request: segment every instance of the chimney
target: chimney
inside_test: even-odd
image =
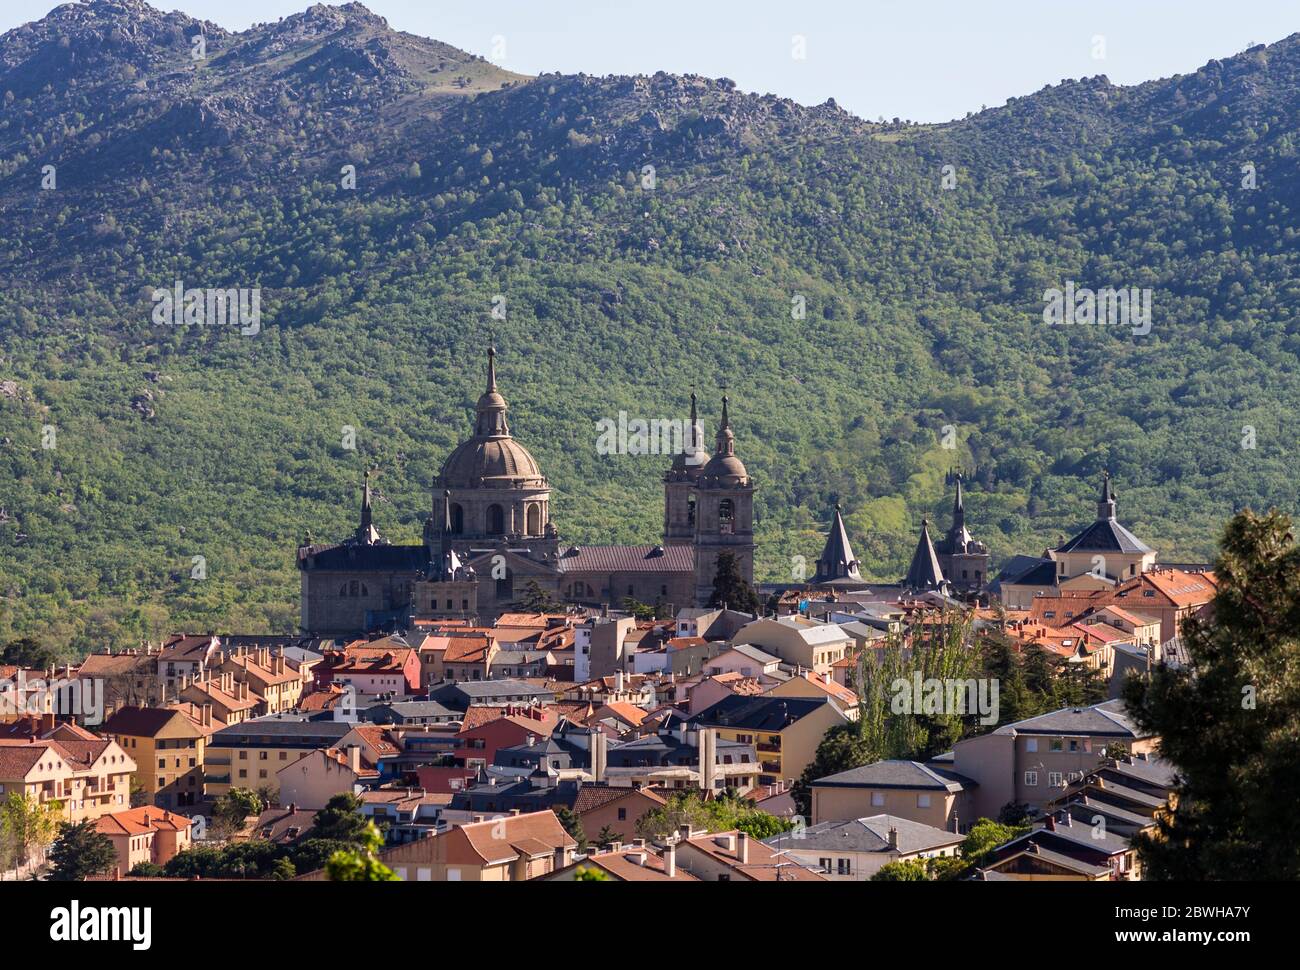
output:
[[[669,843],[663,851],[664,868],[665,874],[668,878],[674,878],[676,871],[676,843]]]
[[[589,730],[590,760],[590,768],[593,779],[596,783],[604,783],[606,774],[607,762],[607,750],[608,740],[604,733],[598,727]]]
[[[200,709],[201,713],[201,723],[203,727],[208,728],[212,726],[212,715],[213,705],[209,702],[201,705]]]
[[[1056,831],[1056,820],[1054,816],[1049,814],[1046,820],[1046,826],[1049,831]]]
[[[896,828],[891,825],[888,831],[888,841],[891,848],[896,849],[898,848],[898,832]]]
[[[239,683],[239,700],[247,700],[249,696],[249,688],[246,680]]]
[[[716,758],[716,729],[710,728],[701,728],[697,733],[698,767],[701,791],[709,792],[714,790],[717,771]]]
[[[960,833],[960,829],[959,818],[955,813],[952,818],[952,828],[954,833]]]
[[[567,851],[565,847],[561,845],[556,847],[553,854],[552,871],[558,871],[564,868],[567,864]]]
[[[737,855],[741,865],[747,865],[749,861],[749,851],[750,837],[747,832],[740,831],[737,836]]]
[[[687,840],[691,838],[692,834],[692,829],[689,823],[678,826],[678,830],[679,840]]]
[[[348,767],[355,773],[359,773],[361,766],[361,750],[359,745],[354,745],[347,748],[347,759]]]

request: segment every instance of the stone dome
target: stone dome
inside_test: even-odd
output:
[[[511,436],[507,419],[508,405],[497,389],[495,370],[495,348],[488,348],[488,385],[477,403],[474,435],[454,449],[443,464],[437,485],[445,489],[462,489],[527,486],[546,487],[546,482],[536,461],[528,450]]]
[[[439,481],[443,488],[472,488],[481,485],[532,483],[544,485],[545,480],[536,461],[526,448],[512,437],[496,437],[484,439],[476,437],[464,442],[452,451],[442,467]]]

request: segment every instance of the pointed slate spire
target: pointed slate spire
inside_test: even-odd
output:
[[[355,537],[357,542],[368,545],[373,545],[380,542],[380,536],[373,524],[373,517],[370,481],[370,473],[368,469],[364,475],[360,522]]]
[[[838,579],[860,579],[859,564],[852,551],[845,524],[843,519],[841,506],[837,502],[832,522],[812,583],[817,584],[826,583]]]
[[[1104,521],[1116,519],[1116,500],[1108,469],[1104,473],[1101,493],[1098,503],[1098,521]]]
[[[462,565],[452,546],[452,519],[450,510],[451,502],[451,490],[444,490],[444,514],[441,532],[440,555],[440,580],[445,581],[453,581],[456,577],[456,573]]]
[[[965,525],[963,488],[961,475],[956,475],[956,491],[953,508],[953,518],[952,525],[942,544],[945,554],[951,555],[965,553],[973,540]]]
[[[923,519],[919,541],[903,585],[911,590],[922,591],[940,589],[946,585],[935,549],[928,530],[928,519]]]

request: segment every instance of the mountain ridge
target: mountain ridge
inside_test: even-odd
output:
[[[1300,341],[1295,324],[1296,113],[1300,104],[1300,34],[1165,80],[1118,88],[1103,77],[1065,82],[945,125],[872,124],[828,103],[811,107],[700,76],[513,75],[446,45],[394,31],[360,5],[319,7],[235,34],[204,23],[209,55],[195,68],[186,34],[201,22],[133,0],[95,0],[0,36],[0,379],[13,389],[0,397],[1,637],[31,631],[73,651],[163,633],[170,625],[289,630],[295,621],[292,549],[308,530],[325,537],[351,532],[361,470],[379,463],[377,525],[394,540],[418,541],[433,474],[467,429],[487,343],[494,340],[513,425],[552,479],[560,531],[571,541],[651,541],[659,530],[659,466],[640,457],[595,455],[594,422],[619,412],[680,417],[692,386],[702,392],[706,429],[729,385],[740,454],[760,482],[760,577],[785,580],[797,555],[813,561],[833,502],[841,501],[864,572],[885,580],[902,574],[922,515],[946,523],[950,471],[968,470],[967,518],[998,559],[1040,549],[1088,519],[1101,469],[1115,473],[1122,519],[1168,560],[1209,557],[1220,522],[1239,504],[1295,506],[1300,497],[1287,429],[1300,411]],[[1042,325],[1043,291],[1066,282],[1152,288],[1156,323],[1147,337]],[[180,280],[188,286],[260,286],[263,318],[259,336],[153,324],[151,292]],[[54,164],[59,187],[41,191],[43,166]],[[205,581],[189,579],[194,555],[209,563]],[[341,447],[343,427],[356,428],[357,450]],[[58,429],[58,447],[42,447],[44,427]],[[1259,184],[1241,188],[1250,161]]]

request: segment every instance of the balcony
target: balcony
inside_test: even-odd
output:
[[[779,761],[763,761],[760,765],[762,771],[777,774],[779,775],[781,771],[781,765]]]
[[[779,742],[761,742],[755,745],[757,751],[762,752],[779,754],[781,751],[781,746]]]

